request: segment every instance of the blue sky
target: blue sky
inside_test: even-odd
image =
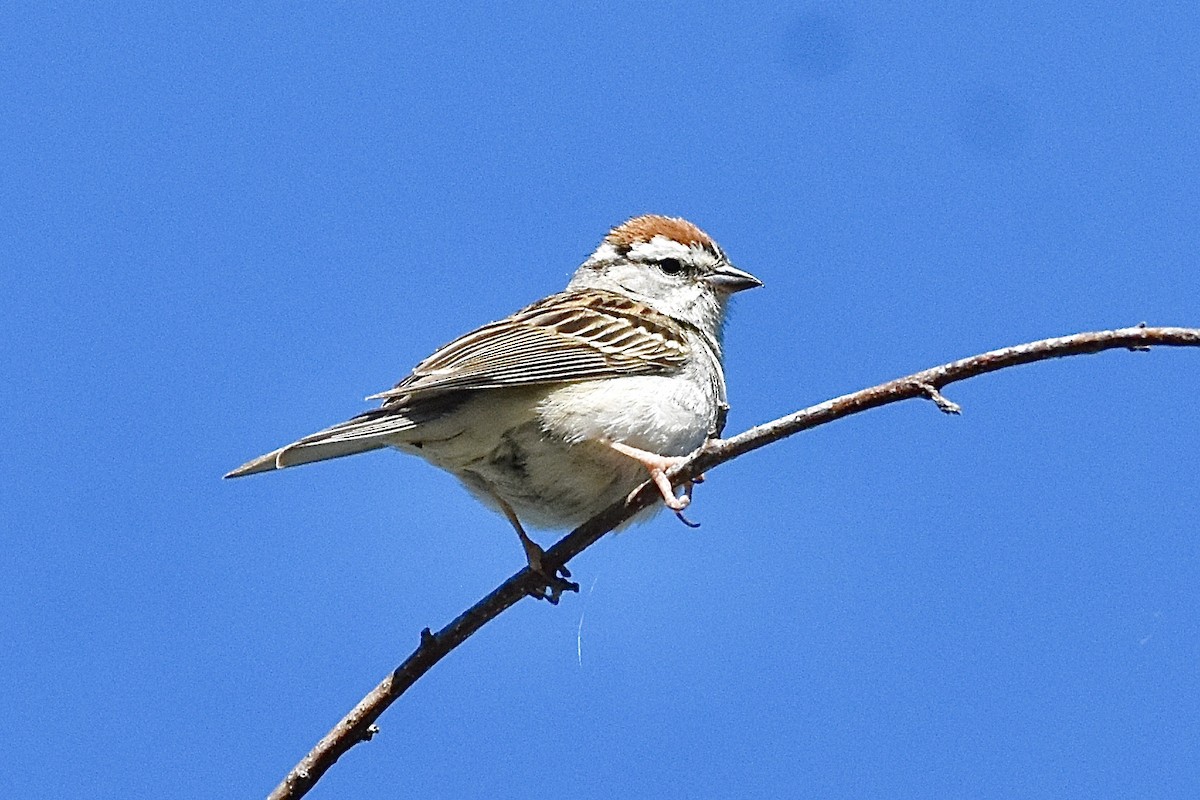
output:
[[[689,216],[767,286],[738,298],[726,340],[732,432],[845,392],[989,348],[1078,331],[1138,323],[1200,325],[1200,7],[1193,3],[681,4],[464,5],[453,11],[407,5],[35,4],[6,10],[0,32],[1,334],[3,338],[0,602],[0,726],[7,744],[0,793],[14,797],[261,797],[332,724],[412,649],[423,626],[441,627],[523,563],[508,524],[475,504],[453,479],[416,460],[385,452],[232,483],[219,476],[246,459],[357,412],[441,342],[560,288],[609,226],[640,212]],[[571,565],[584,590],[556,607],[525,600],[451,655],[381,719],[382,734],[343,759],[314,791],[317,798],[491,797],[551,791],[577,797],[1193,797],[1200,784],[1200,415],[1200,352],[1159,350],[1071,359],[1007,371],[951,387],[961,419],[914,401],[834,423],[719,468],[697,492],[692,531],[666,516],[602,542]]]

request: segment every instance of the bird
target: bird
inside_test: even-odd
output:
[[[381,405],[253,459],[224,476],[234,478],[386,448],[413,454],[457,477],[475,497],[507,518],[520,539],[529,567],[546,582],[536,595],[556,602],[561,591],[578,588],[564,566],[547,575],[542,563],[545,553],[524,528],[573,528],[636,490],[649,477],[657,487],[665,507],[680,513],[691,501],[690,485],[678,497],[666,473],[707,441],[720,436],[729,410],[722,354],[723,331],[729,299],[737,292],[763,285],[757,277],[734,266],[713,238],[686,219],[647,213],[613,227],[573,275],[565,289],[465,334],[438,349],[391,389],[367,397]]]

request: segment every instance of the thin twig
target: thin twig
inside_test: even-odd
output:
[[[682,484],[725,462],[799,432],[873,408],[911,398],[928,398],[946,413],[959,413],[959,407],[941,395],[940,389],[949,384],[997,370],[1048,359],[1124,348],[1133,351],[1147,350],[1152,346],[1200,346],[1200,328],[1147,328],[1144,323],[1137,327],[1077,334],[1008,347],[946,364],[860,391],[838,397],[753,428],[728,439],[710,441],[669,475],[674,485]],[[374,723],[385,710],[436,663],[497,615],[537,589],[540,579],[526,568],[519,571],[437,633],[423,629],[417,649],[372,691],[313,748],[272,792],[268,800],[302,797],[341,756],[359,742],[369,740],[377,730]],[[659,492],[649,481],[622,502],[613,505],[561,539],[548,551],[542,565],[549,571],[569,561],[639,511],[658,501]]]
[[[949,400],[935,387],[931,384],[918,382],[917,386],[927,398],[931,400],[942,412],[951,415],[959,415],[963,412],[961,406]]]

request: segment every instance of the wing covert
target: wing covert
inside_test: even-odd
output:
[[[408,377],[389,390],[367,399],[409,397],[455,390],[470,390],[626,376],[665,373],[680,367],[688,358],[688,346],[681,323],[634,300],[606,291],[584,290],[556,294],[498,321],[489,323],[449,343],[420,363]]]

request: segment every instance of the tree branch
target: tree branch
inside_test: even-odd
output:
[[[755,427],[731,438],[709,441],[669,476],[676,486],[728,461],[797,433],[866,410],[911,398],[930,398],[945,413],[960,413],[959,407],[941,395],[940,389],[948,384],[1009,367],[1055,358],[1092,353],[1119,348],[1140,351],[1156,346],[1200,346],[1200,328],[1151,328],[1143,326],[1077,334],[1009,347],[966,358],[833,399]],[[371,740],[376,731],[375,720],[399,697],[441,659],[489,621],[539,587],[540,579],[526,568],[519,571],[437,633],[424,629],[417,649],[353,709],[299,762],[269,796],[269,800],[302,797],[345,752],[361,741]],[[547,553],[543,566],[549,574],[638,512],[659,500],[658,490],[649,481],[620,503],[616,503],[558,541]]]

